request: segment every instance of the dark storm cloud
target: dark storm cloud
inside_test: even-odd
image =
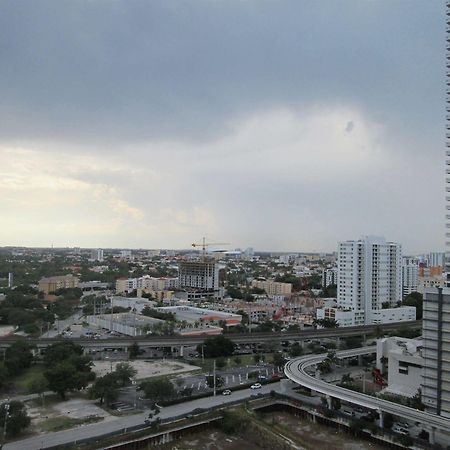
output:
[[[444,38],[443,1],[332,1],[150,1],[26,1],[10,0],[0,4],[0,136],[2,141],[50,141],[116,145],[143,140],[204,140],[226,133],[229,120],[260,110],[282,107],[301,109],[315,105],[328,106],[350,103],[364,110],[376,120],[409,130],[421,122],[424,134],[433,134],[440,125],[438,105],[441,101],[442,55]]]

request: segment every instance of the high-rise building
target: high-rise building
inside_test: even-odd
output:
[[[179,289],[195,290],[210,295],[212,294],[216,296],[219,291],[219,268],[214,259],[208,258],[203,258],[199,260],[180,261],[179,266]]]
[[[445,253],[441,252],[431,252],[428,256],[428,267],[438,267],[436,266],[444,267],[445,259]]]
[[[425,290],[423,309],[423,336],[424,344],[422,353],[424,357],[422,395],[422,399],[427,411],[450,418],[450,252],[446,251],[444,264],[446,273],[445,280],[446,287],[433,287]],[[450,247],[450,128],[450,115],[447,114],[446,119],[447,138],[446,147],[446,193],[447,224],[446,241],[447,250]],[[447,63],[447,111],[449,111],[450,101],[450,2],[446,1],[447,25]]]
[[[416,308],[408,306],[398,307],[402,298],[402,252],[400,244],[385,241],[384,237],[366,236],[356,241],[347,241],[339,243],[338,250],[337,306],[328,306],[317,310],[316,315],[318,319],[330,318],[336,320],[340,326],[355,326],[369,324],[379,324],[416,320]]]
[[[450,418],[450,288],[434,288],[426,290],[423,311],[423,349],[422,353],[424,361],[422,376],[423,377],[422,390],[422,399],[427,411]]]
[[[104,253],[103,249],[92,249],[91,252],[91,257],[90,259],[94,261],[103,261],[104,259]]]
[[[417,292],[418,286],[419,272],[419,268],[417,262],[408,258],[403,258],[402,269],[402,299],[413,292]]]
[[[366,236],[356,241],[347,241],[339,243],[338,252],[338,275],[337,298],[338,307],[348,310],[363,312],[364,324],[372,324],[372,312],[396,306],[401,300],[402,291],[401,280],[401,244],[388,242],[383,237]]]
[[[13,278],[13,274],[14,273],[10,272],[8,274],[8,288],[12,288],[14,283],[13,279],[14,277]]]
[[[332,268],[324,269],[322,273],[322,285],[325,289],[326,288],[331,285],[336,285],[337,283],[337,279],[338,269],[334,267]]]

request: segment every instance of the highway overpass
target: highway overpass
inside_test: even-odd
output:
[[[430,436],[430,442],[434,441],[434,431],[439,430],[446,433],[450,433],[450,420],[440,416],[421,411],[402,405],[337,386],[310,375],[306,371],[306,369],[319,363],[325,359],[326,354],[319,355],[309,355],[292,360],[286,364],[284,371],[287,377],[296,383],[317,392],[324,394],[328,397],[337,398],[365,408],[375,410],[380,413],[381,419],[383,413],[389,413],[411,421],[420,423],[431,431]],[[347,358],[376,352],[376,346],[367,347],[336,352],[337,358]]]
[[[307,340],[318,340],[326,338],[343,338],[353,336],[365,336],[373,335],[380,329],[386,332],[396,330],[403,326],[410,328],[421,328],[423,322],[417,321],[394,323],[375,326],[371,325],[366,326],[316,329],[308,328],[298,332],[278,332],[226,334],[227,337],[237,344],[262,344],[277,341],[301,342]],[[204,342],[206,336],[189,336],[184,337],[176,336],[147,336],[145,337],[109,337],[105,339],[81,338],[32,338],[4,337],[0,338],[0,348],[5,348],[10,346],[12,342],[21,339],[39,348],[44,348],[57,342],[69,340],[87,349],[116,348],[127,348],[135,342],[142,348],[195,346]]]

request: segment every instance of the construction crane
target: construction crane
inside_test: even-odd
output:
[[[207,243],[205,237],[202,238],[202,243],[193,243],[191,244],[193,248],[200,247],[202,248],[202,256],[205,257],[206,255],[206,251],[207,247],[215,245],[231,245],[228,243]]]

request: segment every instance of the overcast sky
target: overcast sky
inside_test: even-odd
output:
[[[0,12],[0,245],[169,248],[185,248],[202,237],[231,244],[229,248],[253,246],[256,250],[291,251],[335,251],[337,242],[367,234],[383,235],[389,240],[400,242],[409,253],[444,250],[445,25],[444,0],[197,0],[169,1],[99,0],[1,1]]]

